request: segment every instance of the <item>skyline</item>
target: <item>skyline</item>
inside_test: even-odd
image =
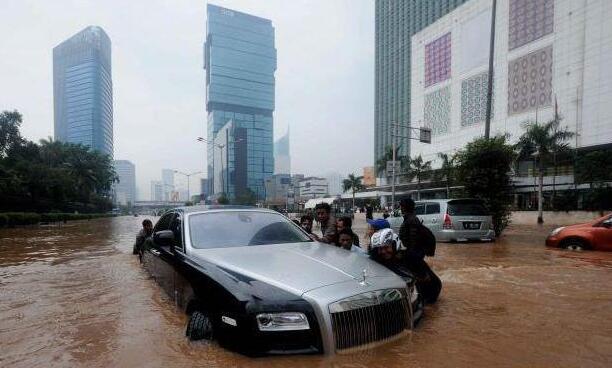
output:
[[[2,109],[19,111],[24,115],[23,136],[36,141],[53,135],[52,48],[90,24],[104,28],[113,43],[113,62],[115,159],[131,160],[136,166],[139,198],[149,198],[150,180],[159,180],[160,169],[196,170],[205,168],[204,147],[195,141],[197,136],[206,136],[204,98],[205,72],[202,68],[202,47],[204,39],[206,2],[181,1],[170,4],[140,1],[127,4],[112,2],[102,4],[66,1],[52,4],[24,1],[8,1],[6,8],[13,16],[0,26],[0,31],[14,36],[3,41],[0,69],[5,88],[0,89]],[[290,123],[292,134],[291,152],[293,172],[316,176],[327,171],[361,174],[362,167],[371,165],[373,121],[373,32],[374,24],[373,3],[338,1],[334,3],[297,1],[289,5],[281,1],[261,3],[227,0],[210,3],[271,19],[276,28],[278,61],[274,140],[285,134]],[[33,22],[39,14],[45,14],[49,21],[41,25]],[[200,178],[192,178],[191,185],[195,188]],[[314,136],[318,145],[313,150]]]

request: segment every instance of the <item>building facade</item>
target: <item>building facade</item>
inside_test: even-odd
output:
[[[287,204],[292,187],[291,182],[291,176],[287,174],[274,174],[266,180],[266,200],[267,204],[286,206]]]
[[[299,196],[301,200],[306,200],[316,198],[322,198],[328,196],[328,184],[327,179],[323,178],[315,177],[306,177],[299,182]]]
[[[150,194],[151,192],[150,200],[153,201],[163,201],[164,199],[163,184],[161,181],[151,181],[151,185]]]
[[[277,140],[274,144],[274,154],[275,174],[291,174],[290,144],[290,130],[288,129],[286,134]]]
[[[161,169],[161,182],[162,186],[163,200],[168,201],[172,201],[172,194],[175,190],[174,173],[174,169]]]
[[[114,168],[119,180],[114,186],[115,196],[115,202],[120,205],[133,205],[136,200],[136,190],[135,167],[133,163],[127,160],[114,160]]]
[[[410,125],[418,127],[418,121],[411,116],[411,37],[424,28],[462,4],[468,0],[376,0],[375,9],[375,100],[374,141],[374,163],[383,157],[386,149],[392,146],[392,124],[401,124],[395,131],[396,135],[407,137],[411,135],[411,130],[405,127]],[[399,151],[399,155],[409,155],[411,150],[411,140],[402,138]]]
[[[526,122],[546,122],[553,119],[556,111],[561,118],[561,126],[577,134],[570,142],[570,146],[579,148],[598,147],[612,144],[612,103],[612,29],[608,22],[612,15],[612,2],[600,0],[498,0],[496,14],[493,104],[491,126],[491,136],[508,134],[512,144],[523,134]],[[487,0],[472,0],[418,33],[412,39],[412,116],[432,129],[432,144],[413,143],[412,154],[434,162],[433,168],[439,167],[438,152],[452,154],[476,138],[484,135],[488,62],[488,43],[491,18],[491,2]]]
[[[55,140],[84,145],[113,157],[113,106],[111,56],[111,41],[102,28],[95,26],[90,26],[53,48],[53,80],[54,102],[54,134]]]
[[[372,187],[376,185],[376,181],[375,168],[374,166],[363,167],[363,177],[362,184],[366,187]]]
[[[265,199],[265,180],[274,173],[273,139],[273,117],[275,97],[275,85],[276,55],[274,29],[270,20],[208,4],[207,9],[206,38],[204,46],[204,68],[206,72],[206,98],[208,146],[207,151],[208,173],[211,180],[213,194],[227,193],[230,200],[241,194],[251,191],[258,199]],[[217,137],[221,130],[225,140]]]

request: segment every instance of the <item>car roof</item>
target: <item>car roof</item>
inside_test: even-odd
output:
[[[453,198],[449,199],[430,199],[415,201],[415,204],[432,203],[430,202],[439,203],[446,203],[452,201],[466,201],[466,200],[482,202],[482,200],[475,198]]]
[[[275,213],[279,213],[269,209],[252,206],[232,205],[198,205],[196,206],[186,206],[170,209],[176,211],[181,211],[184,213],[198,213],[215,211],[215,212],[227,210],[245,210],[266,212]]]

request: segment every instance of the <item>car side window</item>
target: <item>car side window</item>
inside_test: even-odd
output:
[[[428,203],[426,206],[426,214],[439,214],[440,212],[440,204],[438,203]]]
[[[170,225],[170,230],[172,230],[174,234],[174,247],[181,251],[184,251],[184,247],[182,227],[182,217],[180,213],[177,213]]]
[[[425,214],[425,205],[423,204],[419,204],[415,206],[415,215],[421,215]]]
[[[170,229],[170,225],[172,220],[175,215],[174,213],[168,213],[161,217],[161,218],[156,224],[154,228],[154,232],[156,232]]]

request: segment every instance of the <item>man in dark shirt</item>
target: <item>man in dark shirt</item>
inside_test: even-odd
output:
[[[142,246],[147,238],[151,236],[153,231],[153,225],[150,219],[145,219],[142,223],[142,228],[136,236],[136,240],[133,247],[133,254],[139,254],[142,249]]]

